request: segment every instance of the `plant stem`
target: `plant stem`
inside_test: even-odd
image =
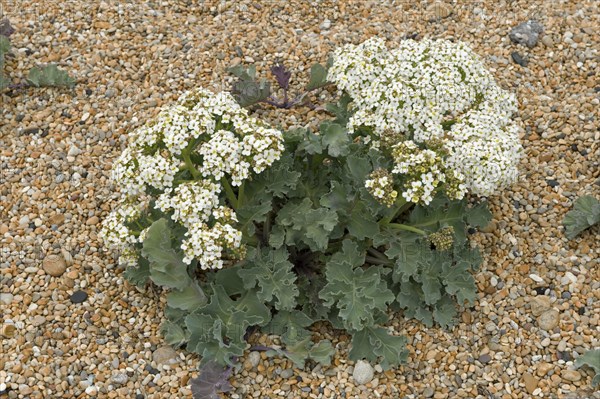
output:
[[[226,177],[224,177],[220,180],[222,184],[225,189],[225,193],[227,198],[230,203],[231,207],[236,211],[237,211],[238,205],[238,201],[232,187]]]
[[[412,203],[407,203],[407,201],[401,196],[399,196],[396,201],[394,205],[394,209],[393,212],[390,212],[390,216],[383,218],[382,221],[385,225],[391,222],[402,212],[407,208],[404,207],[408,204],[412,205]]]
[[[389,261],[389,259],[383,254],[374,248],[369,248],[368,251],[370,254],[383,261]]]
[[[238,192],[237,201],[237,206],[240,207],[242,206],[244,198],[245,182],[244,180],[239,188]]]
[[[408,231],[416,233],[422,235],[429,235],[426,231],[419,229],[413,226],[403,224],[393,223],[388,223],[384,225],[395,229]]]
[[[394,264],[390,261],[389,260],[385,261],[375,257],[367,256],[366,256],[365,260],[370,263],[372,264],[381,265],[385,265],[390,266]]]
[[[199,179],[201,178],[201,174],[200,173],[195,167],[192,161],[191,160],[190,155],[193,148],[193,143],[190,143],[181,153],[185,163],[186,167],[195,179]]]

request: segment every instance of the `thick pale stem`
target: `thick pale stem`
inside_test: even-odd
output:
[[[190,155],[194,145],[192,141],[181,153],[186,166],[186,167],[195,179],[199,179],[201,178],[201,174],[200,173],[195,167],[191,159]]]
[[[416,233],[422,235],[429,235],[426,231],[419,229],[413,226],[403,224],[393,223],[387,223],[386,226],[390,227],[395,229],[408,231]]]
[[[232,187],[226,177],[222,177],[221,182],[222,184],[225,189],[225,193],[228,200],[229,201],[232,208],[237,211],[238,205],[238,201]]]

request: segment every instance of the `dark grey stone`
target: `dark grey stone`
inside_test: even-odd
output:
[[[543,26],[538,22],[534,20],[529,20],[522,23],[512,29],[509,34],[509,38],[515,43],[524,45],[532,49],[537,43],[540,35],[544,30]]]

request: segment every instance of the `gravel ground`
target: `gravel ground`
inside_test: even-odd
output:
[[[332,339],[339,350],[332,367],[297,369],[283,359],[266,359],[263,354],[249,354],[240,372],[234,376],[232,398],[533,398],[600,398],[590,390],[591,370],[574,370],[573,358],[600,345],[600,253],[597,228],[570,242],[564,238],[560,221],[579,195],[600,193],[600,149],[598,61],[600,15],[595,0],[512,1],[443,3],[396,1],[175,1],[127,2],[45,1],[32,4],[11,0],[0,5],[16,29],[12,39],[15,57],[8,60],[5,73],[16,80],[37,63],[56,62],[80,81],[74,90],[42,89],[0,93],[0,257],[2,325],[0,341],[0,389],[7,388],[1,398],[157,398],[190,397],[189,379],[196,376],[197,357],[165,348],[158,332],[165,298],[153,292],[140,293],[124,281],[111,253],[105,251],[97,239],[99,223],[115,203],[116,194],[108,179],[111,164],[124,147],[126,133],[148,120],[183,91],[200,84],[217,90],[229,88],[225,68],[237,62],[255,62],[261,72],[279,58],[295,69],[294,84],[303,84],[305,71],[315,62],[324,62],[333,47],[379,34],[394,43],[407,36],[454,38],[468,42],[483,57],[502,85],[518,94],[525,150],[520,183],[491,200],[496,222],[472,239],[485,248],[485,262],[478,277],[479,302],[463,313],[461,322],[451,331],[427,327],[395,316],[389,328],[409,338],[410,357],[407,365],[384,373],[377,364],[371,381],[360,386],[353,376],[354,364],[345,357],[349,337],[319,326],[317,332]],[[535,18],[545,27],[535,48],[512,44],[508,31],[530,18]],[[315,112],[304,109],[282,113],[262,112],[273,122],[287,126],[315,121]],[[269,344],[269,336],[256,337],[257,342]]]

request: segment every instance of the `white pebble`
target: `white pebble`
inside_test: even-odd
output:
[[[541,277],[535,274],[530,274],[529,277],[536,282],[541,283],[545,282],[544,281]]]

